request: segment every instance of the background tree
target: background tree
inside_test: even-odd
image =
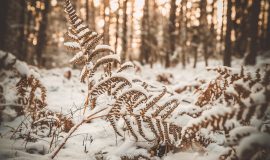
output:
[[[106,0],[78,0],[73,2],[76,6],[78,14],[85,19],[90,29],[104,34],[104,43],[109,44],[113,44],[116,51],[121,53],[122,60],[129,59],[138,60],[143,64],[150,64],[151,67],[156,63],[161,63],[167,67],[176,65],[181,62],[183,67],[192,62],[193,67],[197,67],[197,61],[204,60],[207,67],[208,59],[213,57],[219,59],[222,57],[224,64],[229,66],[232,57],[245,59],[245,64],[253,65],[255,58],[258,54],[265,54],[270,48],[268,44],[270,40],[270,9],[269,0],[254,0],[250,1],[240,0],[181,0],[179,4],[177,0],[164,1],[156,0],[144,0],[143,2],[136,0],[116,0],[112,1]],[[65,26],[66,20],[62,8],[65,1],[53,0],[23,0],[19,1],[13,0],[2,0],[0,7],[0,20],[2,25],[0,27],[0,49],[11,52],[20,59],[26,61],[31,64],[50,67],[56,64],[65,65],[63,58],[68,59],[71,54],[65,55],[67,51],[63,47],[63,43],[64,35],[66,31]]]
[[[141,25],[141,37],[140,54],[140,61],[142,64],[147,63],[149,62],[150,52],[150,48],[147,38],[148,40],[149,28],[149,0],[145,0],[145,3],[143,9],[143,15]]]
[[[245,59],[245,64],[248,65],[255,65],[256,63],[256,58],[258,50],[258,22],[259,18],[260,8],[261,1],[259,0],[254,0],[251,7],[249,19],[249,32],[248,32],[250,40],[249,46],[249,50]]]
[[[123,24],[122,29],[123,29],[122,34],[122,49],[121,60],[124,61],[126,60],[127,56],[127,51],[128,47],[127,44],[128,46],[127,38],[128,40],[127,33],[127,28],[128,30],[127,23],[127,6],[128,0],[124,0],[123,3],[123,21],[122,26]]]
[[[227,3],[227,17],[226,28],[225,45],[225,50],[223,60],[223,65],[226,66],[231,66],[231,30],[232,24],[231,20],[232,8],[232,0],[228,0]]]
[[[170,3],[171,8],[170,9],[169,19],[168,26],[168,33],[169,37],[167,38],[169,38],[167,42],[168,43],[168,47],[166,55],[165,67],[169,67],[170,65],[170,57],[174,54],[175,50],[175,37],[176,31],[175,33],[176,29],[176,8],[177,8],[176,4],[176,0],[171,0]]]

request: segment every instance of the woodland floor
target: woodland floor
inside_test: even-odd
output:
[[[98,158],[106,157],[106,159],[117,159],[124,155],[130,155],[138,153],[147,154],[147,150],[136,148],[132,141],[127,140],[124,142],[116,138],[114,131],[107,121],[101,119],[97,119],[87,124],[82,125],[67,142],[65,146],[56,157],[56,159],[64,160],[85,159],[90,160]],[[72,109],[74,114],[72,116],[75,123],[81,119],[82,111],[78,109],[83,107],[84,99],[86,94],[87,88],[85,84],[79,82],[79,77],[80,71],[69,68],[57,68],[48,70],[42,69],[38,70],[41,76],[41,80],[47,90],[47,96],[48,108],[54,111],[60,112],[65,115],[69,115]],[[0,129],[1,136],[0,141],[0,159],[48,159],[43,155],[48,153],[49,139],[45,137],[34,143],[30,142],[26,143],[19,139],[15,141],[10,139],[9,140],[11,128],[15,128],[21,122],[24,117],[22,116],[18,117],[12,112],[7,109],[3,112],[4,120],[1,124]],[[168,79],[170,84],[161,84],[167,86],[169,90],[173,91],[182,86],[188,84],[196,83],[196,79],[210,79],[215,77],[215,73],[207,71],[204,65],[204,62],[199,62],[196,69],[193,69],[191,64],[184,69],[180,65],[166,69],[156,64],[152,69],[148,66],[143,66],[140,71],[136,73],[152,84],[157,83],[157,75],[165,73],[173,75]],[[191,151],[189,152],[169,153],[161,158],[166,160],[181,159],[217,159],[220,154],[225,148],[217,144],[222,142],[225,138],[217,136],[218,143],[210,144],[203,153]],[[4,80],[5,90],[9,90],[5,94],[7,101],[13,101],[16,90],[15,85],[18,80],[17,78],[8,78]],[[194,93],[188,92],[182,96],[183,102],[180,106],[187,106],[192,105],[193,101]],[[240,70],[242,62],[239,60],[233,60],[233,67]],[[221,61],[211,60],[210,65],[211,67],[221,65]],[[67,79],[63,73],[69,70],[71,71],[71,78]],[[267,60],[259,60],[259,62],[263,63]],[[103,105],[100,101],[98,105]],[[157,156],[153,159],[159,159]],[[251,71],[254,68],[250,67]],[[125,136],[129,136],[127,133]]]

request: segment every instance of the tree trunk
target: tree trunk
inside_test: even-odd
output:
[[[90,0],[90,8],[89,6],[90,10],[89,13],[88,11],[89,16],[88,20],[89,19],[88,25],[89,24],[90,29],[94,31],[96,30],[96,25],[95,27],[96,24],[95,19],[96,15],[95,14],[95,9],[96,11],[94,4],[94,0]]]
[[[128,0],[124,0],[123,5],[123,25],[122,23],[123,27],[122,25],[123,30],[122,37],[122,48],[121,61],[124,62],[125,62],[127,55],[127,4]]]
[[[181,60],[183,68],[187,67],[186,66],[186,54],[187,46],[186,48],[187,34],[187,23],[186,25],[187,20],[186,13],[186,8],[187,10],[186,5],[187,1],[186,0],[182,0],[181,2],[181,6],[179,16],[179,36],[178,34],[179,39],[179,43],[181,47]]]
[[[168,28],[169,38],[168,36],[169,40],[168,41],[169,45],[168,52],[167,50],[166,56],[165,67],[169,67],[170,65],[170,56],[174,54],[175,50],[175,33],[176,27],[175,23],[176,17],[176,8],[177,8],[176,4],[176,0],[171,0],[170,6],[171,5],[170,11],[169,22]]]
[[[119,12],[121,7],[120,4],[121,6],[120,1],[118,1],[118,4],[119,6],[116,12],[116,24],[115,39],[115,53],[117,53],[118,44],[119,30]]]
[[[19,29],[20,35],[18,39],[19,41],[18,54],[19,52],[18,58],[21,60],[26,60],[26,52],[25,48],[26,46],[25,29],[25,23],[26,7],[26,1],[22,0],[23,1],[20,1],[21,8],[20,21],[20,31]]]
[[[8,0],[2,0],[0,7],[0,24],[1,22],[0,29],[0,50],[6,50],[5,41],[6,37],[7,29],[8,24],[7,23],[8,5]]]
[[[222,8],[222,20],[221,24],[222,22],[221,27],[220,35],[220,39],[219,43],[220,41],[219,51],[220,55],[224,54],[223,48],[224,50],[223,46],[224,48],[224,26],[225,12],[225,0],[222,0],[223,7]]]
[[[260,11],[260,0],[254,0],[252,5],[251,8],[251,13],[249,18],[249,22],[250,26],[249,31],[250,44],[249,45],[250,51],[246,57],[245,60],[245,64],[248,65],[255,65],[256,63],[256,58],[258,50],[257,45],[258,47],[258,23]]]
[[[41,14],[42,18],[40,22],[40,26],[37,39],[37,44],[36,49],[37,59],[38,65],[43,65],[44,61],[43,63],[42,55],[46,46],[47,39],[46,35],[46,31],[48,22],[48,15],[50,3],[49,1],[45,0],[44,2],[45,6],[44,11],[43,9]]]
[[[207,41],[208,42],[210,37],[208,35],[209,29],[208,31],[207,17],[207,13],[206,9],[207,5],[207,1],[205,0],[201,0],[200,3],[200,29],[199,27],[200,33],[200,37],[201,41],[200,44],[201,42],[203,46],[203,50],[204,54],[203,52],[205,63],[205,65],[208,66],[208,46]]]
[[[270,38],[270,2],[268,2],[268,10],[267,25],[266,32],[265,43],[264,41],[265,47],[264,46],[265,50],[270,50],[270,44],[269,46]]]
[[[149,20],[149,0],[145,0],[144,8],[143,9],[143,13],[141,29],[141,40],[140,53],[140,57],[139,57],[141,64],[148,63],[149,61],[149,56],[150,52],[149,43],[147,40],[148,36]]]
[[[127,56],[129,56],[129,60],[133,59],[132,58],[133,48],[132,46],[133,42],[134,26],[134,5],[135,1],[133,0],[131,0],[131,15],[130,22],[131,20],[130,27],[129,41],[129,45],[128,47],[129,53],[132,53]]]
[[[231,66],[231,25],[232,25],[231,21],[232,5],[232,0],[228,0],[227,3],[227,22],[226,27],[225,44],[225,50],[224,54],[223,61],[224,66]]]
[[[109,0],[104,0],[103,14],[104,20],[104,27],[103,25],[104,32],[104,36],[103,40],[104,44],[109,44],[109,37],[110,39],[109,35],[110,19],[110,11]]]
[[[88,25],[89,21],[89,0],[85,0],[85,9],[86,15],[85,16],[85,20]]]
[[[249,14],[248,7],[248,1],[235,1],[235,8],[236,12],[234,21],[233,22],[233,28],[235,32],[235,36],[236,40],[235,39],[233,51],[235,52],[235,54],[241,57],[243,57],[246,51],[247,47],[247,33],[248,25],[246,24],[250,23],[248,21],[248,12]]]

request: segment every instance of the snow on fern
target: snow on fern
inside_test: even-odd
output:
[[[71,58],[69,62],[72,63],[76,62],[78,60],[84,56],[84,53],[81,51],[78,52],[74,55],[72,59]]]
[[[101,50],[102,49],[109,50],[113,51],[113,48],[111,46],[103,44],[100,44],[96,46],[94,50]]]
[[[270,156],[268,151],[270,150],[270,140],[269,142],[270,137],[269,133],[255,133],[257,134],[253,134],[241,140],[240,144],[239,145],[237,148],[237,156],[241,159],[255,159],[256,156],[260,156],[264,155],[265,158]],[[260,154],[262,155],[259,155]]]
[[[75,48],[80,48],[80,44],[76,42],[65,42],[64,45],[68,47]]]

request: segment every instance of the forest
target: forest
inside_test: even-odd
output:
[[[263,160],[270,159],[270,0],[264,0],[18,0],[1,0],[0,7],[0,159],[42,159],[46,160],[53,159],[126,160],[190,160]]]

